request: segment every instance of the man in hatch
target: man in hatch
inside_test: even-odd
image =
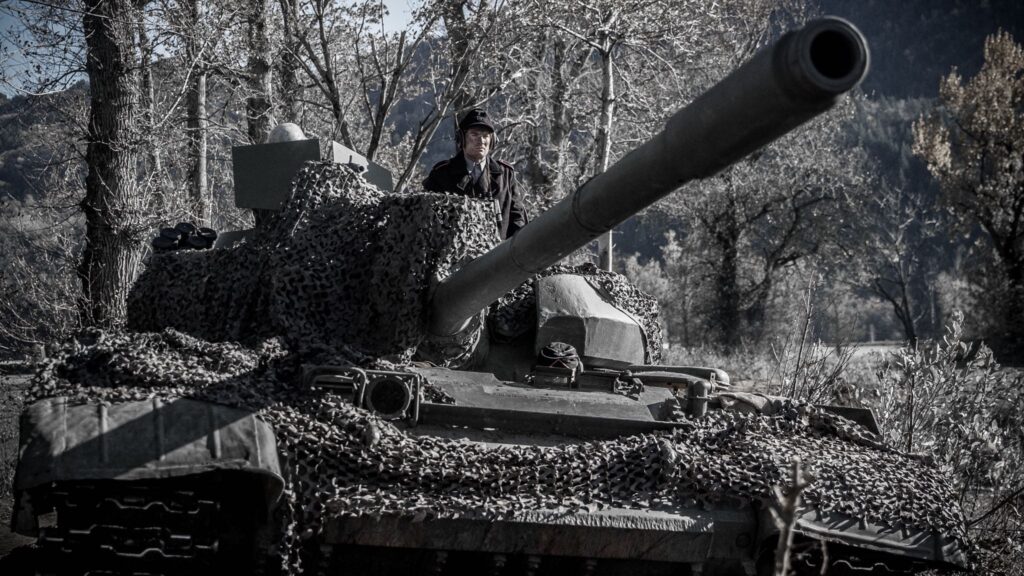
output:
[[[457,154],[451,159],[437,163],[422,184],[427,191],[460,194],[474,198],[494,201],[498,218],[498,231],[502,239],[509,238],[525,225],[528,219],[517,188],[514,168],[510,164],[490,157],[490,153],[496,141],[495,127],[484,110],[475,109],[468,112],[459,123],[456,134]]]

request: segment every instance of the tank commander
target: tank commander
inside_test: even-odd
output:
[[[437,163],[422,184],[427,191],[458,194],[485,200],[493,200],[498,221],[498,231],[502,239],[509,238],[527,224],[528,218],[516,186],[515,170],[511,164],[490,157],[490,153],[496,141],[495,126],[484,110],[474,109],[466,114],[459,123],[456,133],[457,154],[450,159]]]

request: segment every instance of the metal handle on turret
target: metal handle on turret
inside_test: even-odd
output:
[[[587,183],[489,252],[472,261],[439,284],[431,301],[430,333],[439,336],[453,335],[465,326],[465,322],[502,295],[692,179],[707,178],[833,106],[840,96],[857,86],[868,70],[869,56],[866,41],[856,27],[841,18],[829,17],[813,21],[783,36],[673,116],[667,122],[663,130]]]

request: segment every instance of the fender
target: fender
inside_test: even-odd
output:
[[[37,528],[29,491],[62,482],[106,480],[124,481],[175,478],[217,471],[237,471],[249,473],[263,488],[269,506],[278,500],[284,485],[272,428],[253,413],[216,404],[181,398],[127,402],[110,404],[98,402],[74,404],[63,396],[35,402],[22,413],[20,455],[13,484],[15,498],[12,526],[19,533],[34,534]]]

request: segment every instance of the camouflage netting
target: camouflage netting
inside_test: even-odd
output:
[[[675,508],[686,505],[737,500],[763,502],[771,498],[770,487],[784,484],[790,459],[798,455],[816,480],[804,495],[814,506],[887,525],[936,530],[964,542],[964,523],[947,482],[936,469],[863,439],[847,421],[804,407],[787,406],[783,416],[744,416],[718,411],[675,432],[549,447],[519,446],[491,447],[439,438],[412,436],[335,395],[307,390],[298,383],[301,363],[312,361],[350,363],[369,368],[400,369],[422,338],[424,305],[431,283],[494,243],[493,223],[484,205],[458,197],[429,194],[386,197],[342,166],[313,165],[300,172],[289,207],[251,243],[229,251],[181,252],[154,256],[131,296],[131,332],[89,331],[55,351],[33,382],[31,400],[61,395],[82,402],[188,397],[255,411],[275,428],[279,449],[286,458],[285,533],[280,548],[283,563],[294,573],[303,571],[303,544],[332,517],[393,514],[419,519],[473,514],[498,518],[533,509],[588,510],[610,506]],[[589,270],[591,278],[623,308],[642,319],[653,349],[660,351],[656,304],[612,275]],[[509,330],[530,306],[531,288],[525,284],[495,309]]]
[[[590,263],[576,266],[555,265],[535,276],[539,278],[560,274],[572,274],[582,276],[608,301],[629,315],[641,325],[646,342],[645,351],[645,362],[649,364],[660,363],[662,348],[662,336],[659,318],[659,306],[656,300],[636,287],[620,274],[600,269]],[[535,328],[537,314],[534,287],[535,279],[530,279],[500,299],[496,304],[488,317],[488,321],[492,336],[500,340],[513,340]]]
[[[342,164],[318,163],[309,165],[297,175],[291,199],[281,212],[273,216],[252,242],[224,250],[154,253],[128,298],[128,328],[134,331],[157,331],[170,327],[210,341],[241,341],[276,336],[284,337],[290,348],[327,362],[331,356],[358,362],[380,357],[406,362],[423,341],[429,289],[461,264],[486,252],[497,243],[490,205],[454,195],[432,194],[385,195]],[[569,273],[581,274],[613,304],[638,320],[648,341],[646,362],[658,363],[662,351],[657,302],[619,275],[585,265],[576,267],[554,266],[538,276]],[[499,336],[520,336],[532,329],[537,317],[531,279],[499,301],[492,314],[491,328]],[[465,357],[457,350],[446,352],[456,361]]]
[[[704,420],[685,422],[676,433],[649,434],[553,447],[521,446],[491,447],[441,438],[412,436],[336,395],[310,392],[297,385],[300,357],[287,353],[276,339],[249,350],[234,344],[205,342],[170,329],[159,333],[126,333],[88,332],[55,354],[38,374],[29,395],[32,400],[58,395],[81,401],[190,397],[255,411],[275,428],[279,448],[288,464],[286,497],[287,529],[280,547],[283,562],[293,572],[302,572],[302,542],[319,532],[332,516],[396,515],[418,519],[469,514],[500,518],[525,510],[593,510],[611,506],[666,509],[722,502],[769,502],[772,486],[785,485],[790,459],[798,456],[814,480],[803,496],[813,506],[897,528],[937,530],[965,546],[964,522],[949,483],[936,468],[879,445],[845,419],[805,406],[783,405],[779,416],[749,416],[714,410]]]
[[[258,233],[253,241],[231,249],[196,252],[175,252],[153,255],[129,297],[128,328],[135,331],[157,331],[170,327],[209,341],[240,341],[269,336],[283,336],[289,347],[309,357],[337,355],[355,362],[365,357],[387,357],[406,362],[424,337],[428,294],[431,286],[460,264],[487,252],[497,241],[490,205],[455,195],[431,194],[385,195],[345,166],[331,163],[308,164],[296,177],[291,199]]]

